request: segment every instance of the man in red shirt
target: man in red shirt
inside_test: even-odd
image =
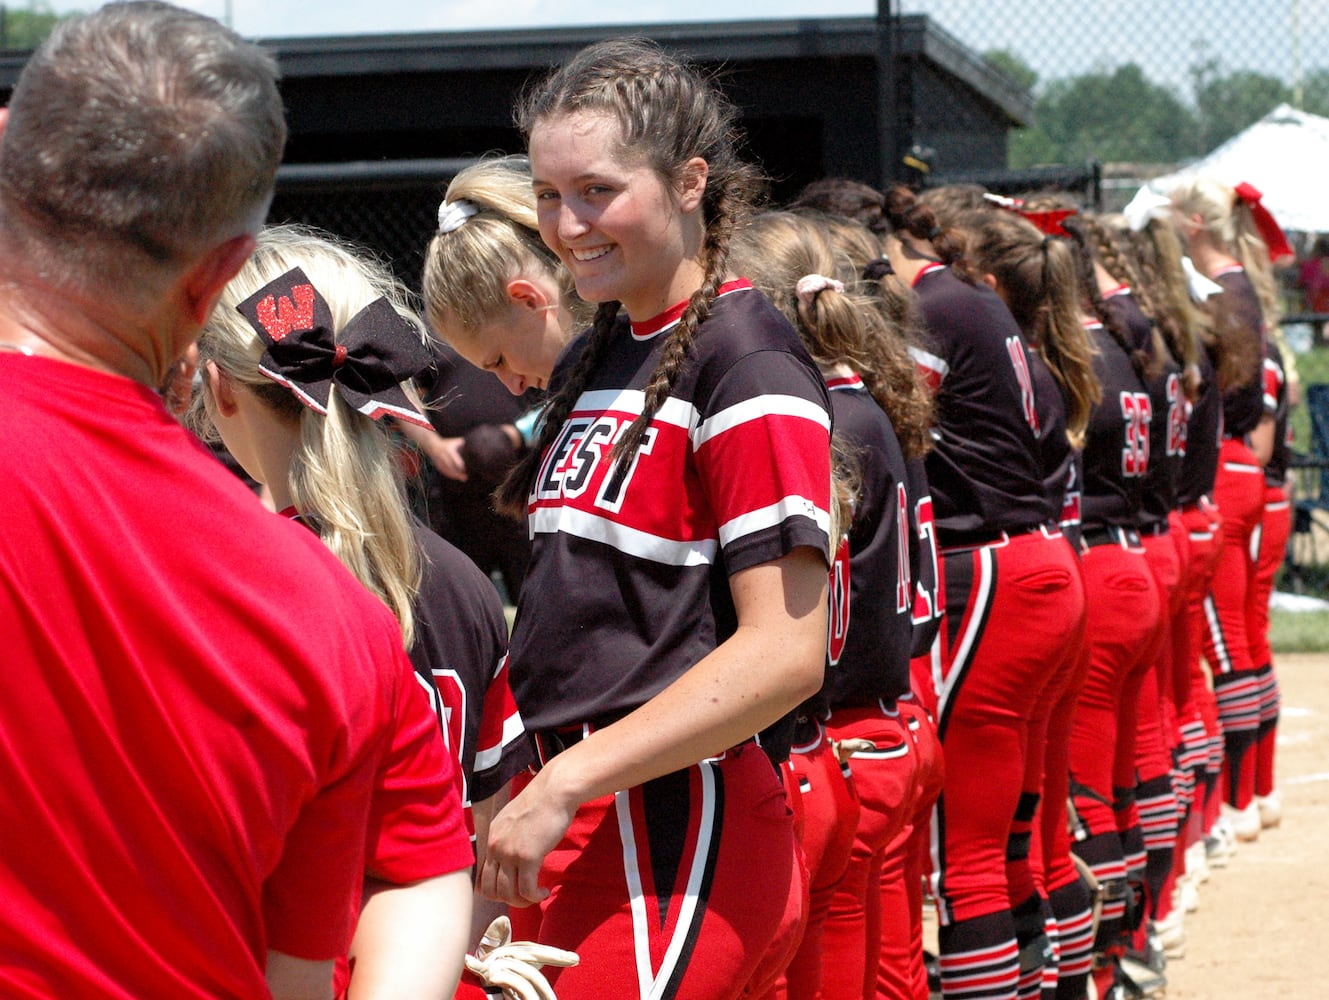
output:
[[[390,613],[353,580],[311,532],[269,514],[171,418],[155,391],[196,336],[225,284],[249,254],[267,209],[285,132],[271,58],[207,18],[158,3],[128,3],[63,23],[27,64],[0,124],[0,657],[8,691],[0,706],[0,990],[6,998],[331,996],[331,964],[349,947],[355,903],[367,874],[437,903],[406,922],[391,890],[372,893],[357,931],[356,949],[424,936],[442,996],[455,984],[468,923],[470,853],[452,765]]]

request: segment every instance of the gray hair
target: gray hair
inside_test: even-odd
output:
[[[13,92],[0,155],[0,231],[7,231],[51,278],[61,284],[122,281],[134,268],[180,266],[198,253],[238,235],[257,232],[266,212],[286,136],[275,63],[269,55],[209,18],[159,2],[112,3],[91,14],[62,22],[26,65]]]

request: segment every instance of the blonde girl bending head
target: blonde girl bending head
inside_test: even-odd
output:
[[[450,184],[439,210],[439,227],[428,248],[422,276],[426,316],[434,332],[471,364],[494,373],[513,394],[520,395],[530,387],[544,388],[558,356],[578,321],[588,313],[573,291],[571,279],[553,252],[540,239],[528,159],[515,156],[482,161],[461,171]]]

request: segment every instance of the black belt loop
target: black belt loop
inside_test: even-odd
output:
[[[1085,549],[1090,549],[1103,545],[1116,545],[1124,549],[1142,548],[1142,543],[1139,532],[1133,529],[1117,526],[1105,526],[1082,531],[1082,543]]]
[[[596,728],[588,723],[583,725],[533,732],[529,734],[534,748],[537,763],[534,767],[537,771],[560,753],[577,744]]]

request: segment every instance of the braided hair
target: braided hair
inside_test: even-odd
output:
[[[1062,228],[1071,235],[1070,243],[1073,248],[1081,290],[1086,298],[1091,313],[1099,322],[1130,359],[1137,375],[1146,382],[1156,374],[1156,362],[1146,350],[1134,346],[1128,331],[1124,329],[1117,314],[1107,307],[1100,290],[1094,264],[1101,263],[1100,249],[1109,238],[1101,225],[1091,215],[1081,212],[1062,221]]]
[[[918,241],[931,246],[941,263],[949,267],[962,279],[972,284],[974,277],[965,259],[965,245],[963,236],[957,229],[945,227],[940,223],[932,207],[922,200],[907,186],[896,184],[885,195],[885,215],[892,228],[898,233],[907,233]]]
[[[701,287],[692,294],[679,321],[666,336],[660,359],[645,388],[643,411],[613,445],[614,482],[621,481],[654,416],[670,394],[726,276],[732,235],[748,217],[763,183],[759,172],[738,158],[737,111],[695,67],[669,55],[651,41],[623,37],[588,46],[524,98],[517,112],[517,123],[528,139],[536,124],[572,114],[606,114],[619,124],[621,149],[643,156],[671,189],[681,184],[687,161],[699,157],[707,162],[708,174],[701,205],[704,234],[699,260],[705,276]],[[609,300],[600,304],[580,355],[559,390],[549,399],[535,444],[499,489],[496,499],[502,510],[522,512],[543,456],[605,356],[615,325],[620,303]]]
[[[1153,322],[1163,347],[1182,370],[1181,383],[1187,398],[1193,401],[1199,396],[1200,377],[1197,359],[1199,339],[1212,336],[1206,319],[1193,303],[1181,261],[1182,252],[1178,238],[1169,220],[1150,219],[1141,231],[1132,231],[1122,223],[1115,233],[1129,249],[1137,263],[1141,307]],[[1109,217],[1114,224],[1117,217]]]

